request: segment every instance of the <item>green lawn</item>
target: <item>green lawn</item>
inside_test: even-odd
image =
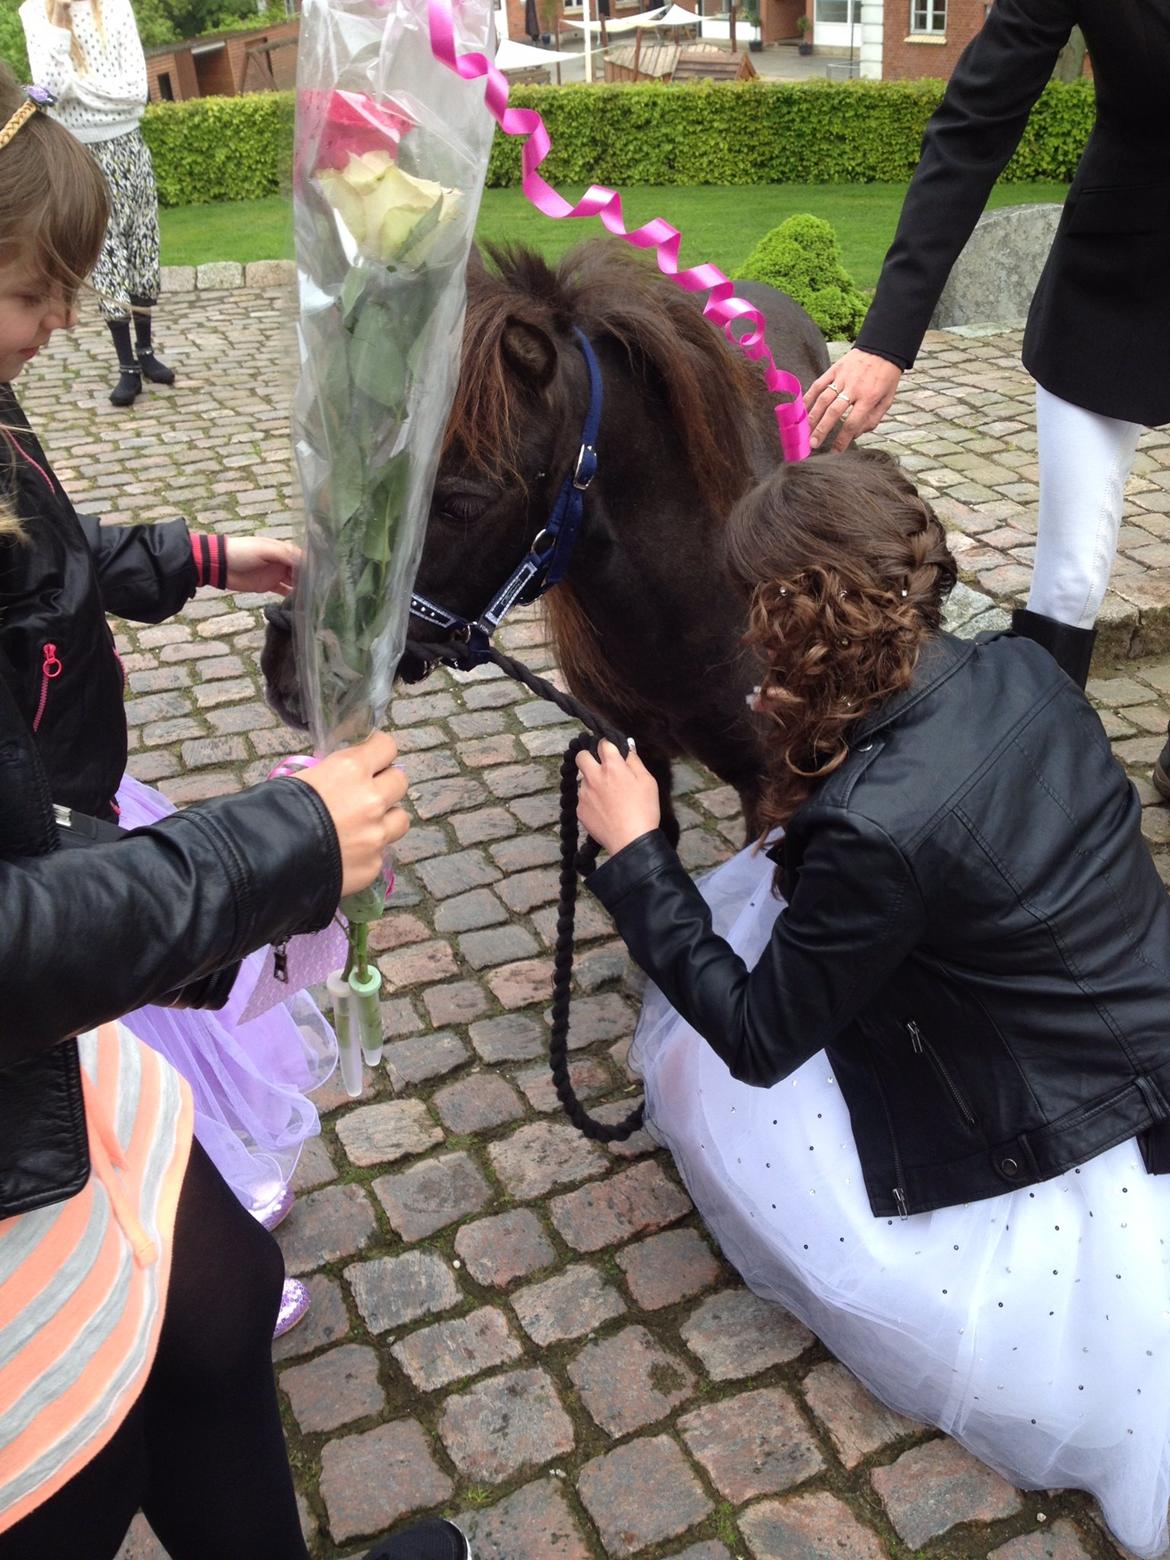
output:
[[[683,265],[711,261],[732,274],[761,236],[789,215],[807,211],[828,219],[839,236],[846,266],[861,287],[872,288],[896,225],[905,185],[869,184],[865,185],[785,185],[758,187],[641,187],[622,192],[629,227],[659,215],[683,231]],[[293,254],[290,204],[281,196],[254,201],[168,209],[161,212],[163,264],[193,264],[213,260],[247,260],[289,257]],[[602,229],[594,222],[553,222],[534,211],[518,189],[486,190],[477,233],[481,241],[522,241],[554,258],[579,239]],[[1066,186],[1054,184],[1010,184],[996,187],[990,205],[1064,201]],[[575,200],[583,190],[566,187],[565,197]]]

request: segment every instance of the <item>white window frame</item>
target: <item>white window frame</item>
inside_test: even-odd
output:
[[[911,0],[910,9],[910,35],[916,37],[937,37],[945,35],[947,19],[947,0]]]

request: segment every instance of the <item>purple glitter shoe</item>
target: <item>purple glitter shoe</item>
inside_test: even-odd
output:
[[[286,1279],[283,1284],[281,1300],[276,1323],[272,1338],[278,1338],[289,1331],[302,1320],[310,1306],[310,1298],[306,1285],[298,1279]]]
[[[459,1529],[445,1519],[431,1519],[401,1531],[378,1544],[365,1555],[364,1560],[473,1560],[468,1540]]]
[[[251,1208],[252,1216],[268,1231],[273,1231],[287,1216],[295,1203],[295,1194],[289,1186],[284,1186],[266,1203]]]

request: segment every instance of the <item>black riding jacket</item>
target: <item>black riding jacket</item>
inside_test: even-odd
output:
[[[708,908],[660,831],[642,836],[594,872],[589,885],[611,912],[636,961],[743,1082],[770,1087],[823,1048],[849,1108],[872,1211],[889,1217],[977,1200],[1059,1174],[1170,1117],[1170,902],[1140,835],[1140,804],[1087,700],[1040,646],[1005,635],[967,644],[944,635],[927,645],[910,688],[859,724],[848,759],[793,816],[782,848],[789,904],[752,971],[712,930]]]
[[[0,1205],[52,1184],[75,1136],[80,1101],[73,1036],[227,967],[257,947],[327,924],[340,896],[341,863],[336,831],[317,792],[297,780],[271,781],[241,795],[199,804],[116,842],[59,851],[53,801],[92,813],[108,810],[125,763],[126,743],[120,672],[103,607],[151,622],[178,608],[196,586],[185,526],[97,529],[80,523],[6,388],[0,415],[12,457],[5,485],[25,526],[26,540],[0,538]],[[26,1159],[5,1151],[15,1143],[30,1145]]]

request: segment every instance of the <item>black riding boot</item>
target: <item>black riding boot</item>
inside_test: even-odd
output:
[[[1077,628],[1026,609],[1016,609],[1012,615],[1012,631],[1017,635],[1028,638],[1044,647],[1072,680],[1082,689],[1086,687],[1097,630]]]
[[[175,381],[175,372],[155,355],[152,344],[152,310],[156,300],[131,295],[131,301],[134,312],[133,316],[138,360],[142,376],[152,383],[170,385]]]
[[[142,382],[139,364],[131,343],[130,326],[128,321],[107,321],[116,350],[120,371],[120,378],[109,398],[112,404],[118,407],[130,406],[141,393]]]

